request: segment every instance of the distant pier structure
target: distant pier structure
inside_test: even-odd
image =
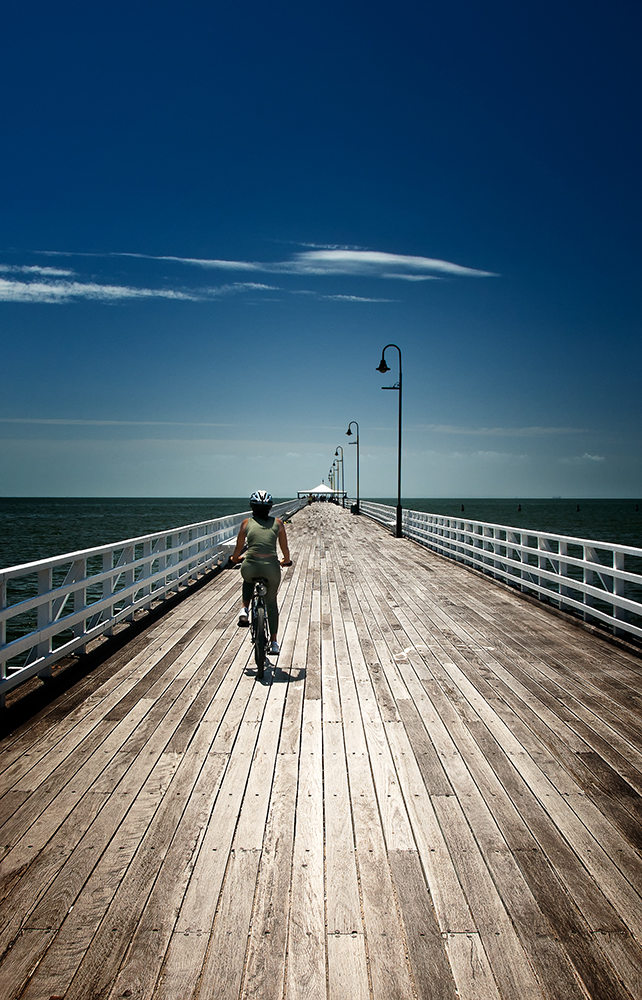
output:
[[[347,492],[343,490],[339,490],[329,487],[323,482],[312,489],[298,491],[297,498],[314,501],[329,501],[338,502],[343,505],[347,497]]]
[[[642,996],[642,689],[640,550],[404,510],[404,538],[394,538],[395,508],[361,502],[361,518],[334,503],[306,503],[307,494],[279,510],[287,519],[293,566],[284,570],[280,593],[281,651],[257,681],[248,630],[238,629],[239,570],[224,567],[239,523],[204,523],[1,572],[5,707],[0,752],[0,998],[85,1000],[89,997],[365,1000],[629,1000]]]

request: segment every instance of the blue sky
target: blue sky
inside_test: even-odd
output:
[[[640,2],[435,2],[218,3],[117,0],[55,4],[26,0],[5,10],[0,56],[3,103],[0,230],[0,495],[236,496],[260,487],[285,496],[325,478],[350,419],[361,426],[362,495],[393,496],[396,490],[396,394],[379,391],[392,378],[375,372],[384,344],[395,342],[404,352],[404,496],[639,496],[642,492],[640,437],[640,31]],[[354,449],[346,449],[347,488],[354,491]]]

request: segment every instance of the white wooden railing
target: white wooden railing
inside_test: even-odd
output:
[[[403,509],[402,521],[403,535],[437,552],[502,581],[572,614],[579,615],[586,621],[605,626],[616,635],[642,640],[642,549],[635,547],[459,518],[450,518],[435,514]],[[393,529],[395,525],[395,507],[361,500],[360,507],[362,513]]]
[[[8,691],[32,676],[50,677],[52,664],[71,653],[84,653],[88,642],[102,635],[111,635],[118,622],[133,620],[135,613],[178,592],[183,587],[226,562],[231,552],[241,522],[250,512],[245,512],[189,525],[0,570],[0,705]],[[273,506],[272,513],[281,518],[305,506],[305,501],[293,500]]]

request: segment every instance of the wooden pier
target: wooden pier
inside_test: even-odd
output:
[[[120,998],[255,1000],[456,1000],[641,1000],[642,990],[642,659],[467,570],[338,507],[319,503],[296,514],[289,528],[294,567],[285,571],[280,595],[282,651],[275,668],[256,681],[248,630],[237,629],[240,573],[227,569],[198,590],[0,744],[0,1000],[114,1000]]]

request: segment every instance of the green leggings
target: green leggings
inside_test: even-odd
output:
[[[266,580],[267,592],[265,600],[271,635],[277,635],[279,616],[276,597],[281,577],[281,568],[277,558],[259,559],[246,556],[241,565],[241,574],[243,579],[242,596],[244,606],[249,606],[252,598],[255,579],[260,577]]]

